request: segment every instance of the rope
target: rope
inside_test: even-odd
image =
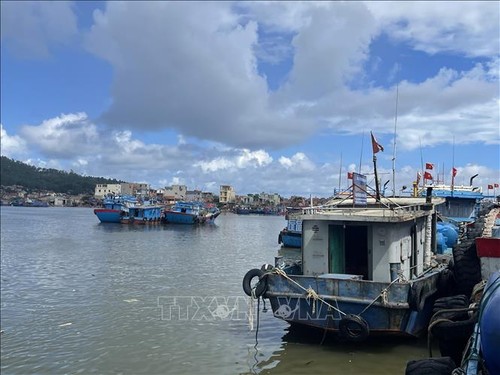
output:
[[[258,340],[259,323],[260,321],[260,297],[257,302],[257,322],[255,336],[255,346],[254,346],[257,350]]]
[[[315,302],[319,297],[317,293],[310,287],[307,290],[307,294],[306,299],[308,300],[311,298],[313,298],[312,312],[313,316],[315,313],[315,309],[316,305]]]
[[[253,312],[254,308],[253,303],[254,300],[250,295],[249,300],[250,300],[248,304],[249,308],[248,315],[248,319],[249,327],[250,331],[253,331],[253,323],[254,319]]]
[[[443,309],[442,309],[433,314],[431,318],[431,323],[429,324],[427,329],[428,331],[427,343],[428,347],[429,355],[432,359],[432,349],[431,345],[433,336],[431,331],[434,326],[438,323],[448,322],[452,322],[452,320],[444,318],[437,319],[434,321],[432,321],[437,316],[452,312],[461,312],[476,311],[478,307],[465,307],[461,308]]]
[[[307,293],[308,293],[306,298],[314,298],[315,300],[319,300],[329,307],[330,308],[336,311],[340,314],[342,315],[346,315],[347,314],[334,306],[330,304],[322,298],[310,287],[307,289],[305,288],[294,280],[289,277],[283,270],[275,268],[274,272],[290,281],[303,290]],[[313,308],[314,310],[314,306],[313,304]]]
[[[382,290],[376,298],[368,305],[358,314],[360,316],[369,308],[381,297],[382,297],[382,302],[385,306],[388,302],[388,296],[387,298],[388,293],[388,290],[395,282],[399,280],[399,277],[398,277],[389,284],[386,288],[382,289]]]

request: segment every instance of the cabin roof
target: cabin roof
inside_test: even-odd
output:
[[[383,198],[379,204],[373,199],[367,199],[367,206],[354,206],[352,199],[341,200],[336,205],[333,199],[328,205],[314,207],[304,208],[301,216],[302,220],[352,221],[361,222],[405,222],[420,217],[426,216],[435,211],[435,206],[446,201],[442,198],[433,198],[431,203],[426,203],[426,198],[391,198],[389,199]]]

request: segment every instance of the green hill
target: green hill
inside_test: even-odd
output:
[[[108,179],[100,177],[89,177],[79,175],[73,172],[69,172],[52,169],[39,168],[2,156],[0,168],[0,184],[3,186],[10,186],[17,185],[22,186],[27,190],[51,191],[57,193],[64,193],[72,195],[85,194],[94,194],[96,184],[115,184],[123,182],[115,179]]]

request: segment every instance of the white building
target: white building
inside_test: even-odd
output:
[[[232,186],[228,185],[221,185],[220,188],[219,202],[224,204],[231,203],[235,203],[236,199],[236,194]]]
[[[122,192],[121,184],[97,184],[95,188],[95,192],[94,194],[95,198],[100,199],[104,198],[106,195],[111,194],[116,195],[120,195]]]
[[[169,187],[165,187],[164,194],[164,196],[169,197],[173,197],[176,201],[183,200],[187,200],[187,187],[184,185],[173,185]]]

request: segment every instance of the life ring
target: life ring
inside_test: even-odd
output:
[[[339,325],[339,332],[342,337],[350,341],[355,342],[360,342],[365,340],[369,335],[369,327],[367,322],[359,315],[347,314],[340,320]]]
[[[244,277],[242,284],[244,292],[249,296],[254,296],[258,298],[264,294],[267,289],[267,282],[266,277],[264,277],[265,272],[260,269],[255,268],[248,271]],[[251,282],[257,276],[259,280],[253,289]]]

